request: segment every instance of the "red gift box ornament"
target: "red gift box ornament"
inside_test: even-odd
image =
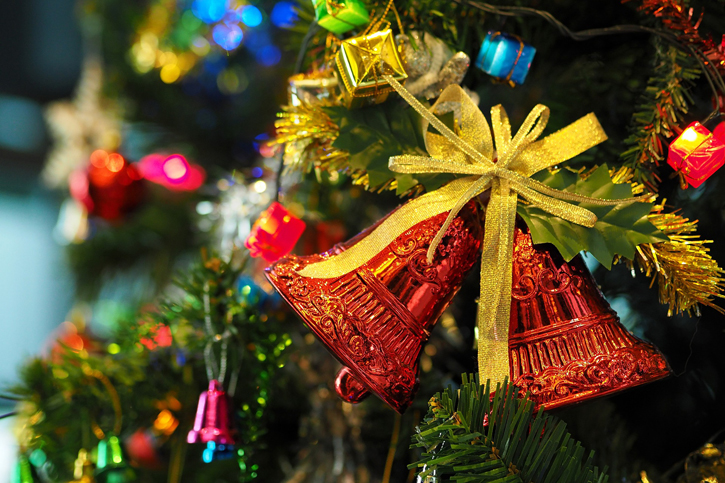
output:
[[[245,242],[245,246],[249,249],[252,257],[261,257],[268,262],[272,263],[291,252],[305,229],[306,223],[293,215],[279,203],[273,202],[268,209],[263,212],[252,228],[250,235]]]
[[[669,145],[668,164],[682,175],[688,184],[694,187],[698,187],[725,163],[725,143],[698,122],[694,122],[689,126]]]

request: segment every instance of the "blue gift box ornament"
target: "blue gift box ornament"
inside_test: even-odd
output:
[[[500,80],[507,82],[513,86],[523,84],[536,51],[536,49],[516,36],[499,32],[488,32],[476,60],[476,66],[488,74]]]

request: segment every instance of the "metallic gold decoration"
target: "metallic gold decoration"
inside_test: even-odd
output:
[[[362,107],[371,103],[380,103],[386,101],[388,94],[394,90],[386,79],[387,75],[402,83],[408,78],[403,66],[391,30],[387,29],[368,35],[359,36],[342,42],[335,58],[336,71],[345,103],[348,108]]]
[[[511,292],[513,237],[518,195],[551,214],[580,225],[591,227],[597,222],[593,212],[569,202],[582,202],[602,206],[641,201],[642,197],[617,200],[598,199],[553,189],[530,178],[533,173],[566,161],[605,140],[606,136],[594,115],[590,114],[561,130],[537,142],[548,121],[549,109],[541,105],[535,107],[513,138],[507,115],[501,106],[492,108],[493,136],[483,114],[459,86],[453,85],[446,89],[430,111],[421,104],[390,75],[383,78],[440,134],[428,132],[428,124],[424,125],[429,157],[407,155],[391,157],[390,170],[402,173],[449,173],[467,175],[404,206],[386,219],[366,238],[345,252],[308,266],[298,273],[304,277],[333,278],[341,276],[363,265],[401,234],[416,224],[440,213],[450,212],[428,250],[427,258],[430,262],[444,234],[462,207],[471,199],[490,188],[490,200],[486,211],[485,236],[481,267],[481,287],[478,316],[479,332],[479,371],[483,379],[502,380],[509,375],[508,339]],[[455,134],[435,116],[454,111],[459,127]],[[494,163],[494,138],[497,157]]]
[[[311,74],[298,74],[289,78],[288,97],[289,104],[293,106],[299,106],[303,104],[313,105],[319,101],[326,100],[334,100],[336,89],[339,84],[332,71],[319,71]]]
[[[284,144],[284,162],[288,169],[297,169],[308,172],[314,168],[318,168],[333,171],[343,168],[349,156],[347,151],[336,149],[332,145],[339,132],[339,127],[318,107],[326,105],[332,105],[332,101],[322,99],[317,105],[310,105],[303,103],[297,106],[291,105],[281,107],[283,112],[278,114],[279,119],[275,123],[277,135],[273,142],[277,144]]]
[[[676,481],[676,483],[725,483],[725,444],[717,444],[707,443],[702,447],[688,455],[685,461],[684,472]],[[657,483],[653,480],[648,479],[646,473],[642,472],[642,483]]]
[[[702,240],[696,233],[698,221],[691,221],[676,212],[668,213],[664,211],[666,199],[659,204],[654,206],[648,220],[669,237],[669,241],[655,244],[643,244],[638,246],[635,261],[626,261],[631,269],[636,265],[642,273],[651,278],[651,286],[657,281],[659,288],[659,297],[661,302],[669,305],[668,314],[685,313],[700,316],[699,304],[705,305],[725,314],[724,309],[714,303],[714,297],[724,298],[722,293],[725,288],[724,271],[710,255],[706,245],[712,240]]]
[[[120,122],[117,108],[109,105],[101,96],[103,77],[102,67],[97,60],[90,59],[85,62],[79,83],[72,101],[63,101],[50,104],[45,111],[45,116],[53,142],[53,148],[49,154],[41,176],[46,185],[53,188],[60,188],[67,184],[69,175],[78,168],[86,165],[92,152],[97,149],[113,151],[120,145]]]

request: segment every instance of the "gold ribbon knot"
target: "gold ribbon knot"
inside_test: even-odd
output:
[[[484,241],[481,263],[481,283],[478,313],[479,371],[483,380],[501,381],[509,375],[508,338],[511,298],[513,241],[518,195],[552,215],[586,227],[593,227],[598,219],[593,212],[572,202],[601,206],[613,205],[646,199],[642,197],[615,200],[594,198],[552,188],[531,178],[534,173],[559,164],[606,140],[606,136],[595,115],[591,113],[557,132],[537,141],[549,119],[549,108],[538,104],[527,117],[519,131],[512,137],[508,116],[502,106],[494,106],[491,111],[493,134],[482,113],[459,85],[452,85],[446,88],[429,111],[390,75],[382,75],[384,79],[423,117],[426,147],[430,157],[407,155],[390,157],[390,170],[401,173],[447,173],[467,175],[405,204],[363,240],[344,252],[321,262],[307,266],[299,272],[302,276],[320,278],[336,278],[362,266],[406,230],[429,217],[448,211],[449,215],[430,245],[427,256],[430,263],[443,236],[458,213],[469,200],[490,189],[490,199],[486,208]],[[455,133],[435,116],[453,111],[457,127]],[[429,125],[436,129],[437,133],[429,131]]]

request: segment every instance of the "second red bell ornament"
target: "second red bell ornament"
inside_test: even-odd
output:
[[[635,337],[622,326],[616,313],[611,308],[579,255],[566,263],[556,249],[548,244],[534,245],[529,230],[519,221],[514,234],[513,275],[509,341],[510,379],[523,390],[531,392],[531,399],[538,405],[550,409],[608,394],[663,378],[669,374],[669,367],[663,356],[654,346]]]

